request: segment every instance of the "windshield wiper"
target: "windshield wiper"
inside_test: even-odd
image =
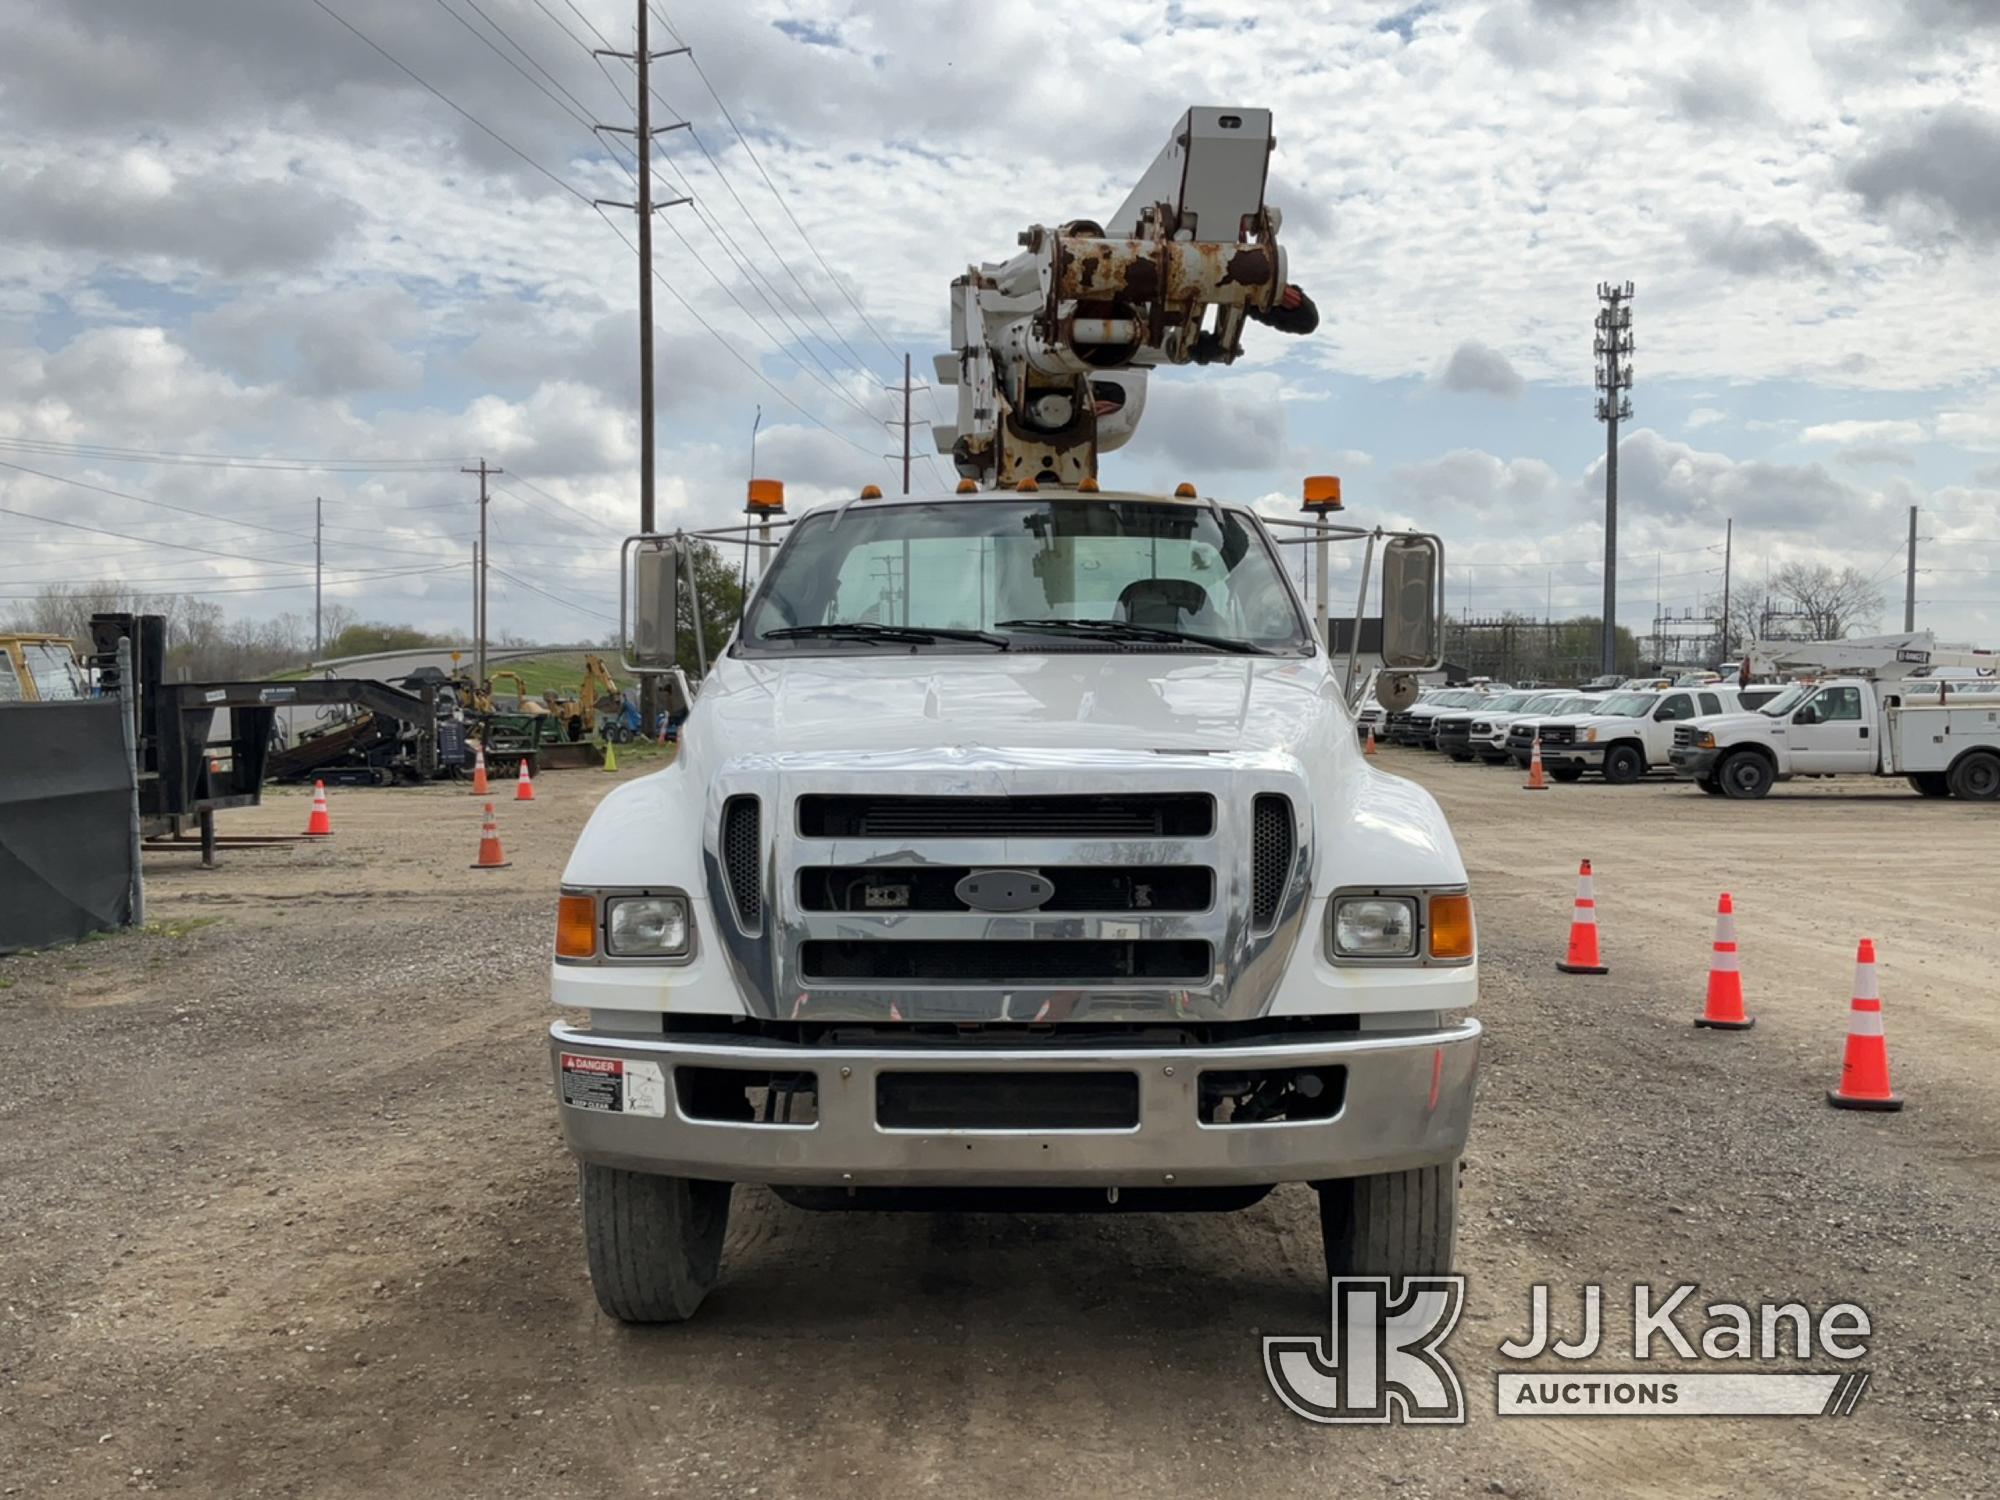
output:
[[[1032,618],[1003,620],[995,623],[1002,629],[1015,628],[1057,633],[1077,634],[1109,641],[1182,643],[1202,646],[1234,654],[1274,655],[1270,650],[1245,641],[1183,631],[1175,628],[1101,619]]]
[[[1001,650],[1011,649],[1011,643],[1006,637],[986,631],[925,626],[921,627],[892,626],[869,622],[840,622],[786,627],[763,632],[758,636],[758,640],[777,640],[815,638],[846,639],[914,644],[930,644],[940,640],[971,641],[991,645]]]

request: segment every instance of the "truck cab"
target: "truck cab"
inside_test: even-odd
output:
[[[1343,1275],[1444,1272],[1479,1052],[1477,959],[1466,867],[1433,797],[1362,756],[1340,676],[1254,509],[1200,498],[1017,489],[829,505],[792,526],[694,700],[674,763],[607,795],[582,833],[562,878],[549,1050],[563,1135],[581,1163],[586,1249],[600,1305],[631,1322],[685,1318],[715,1279],[732,1184],[762,1183],[801,1207],[1236,1208],[1288,1182],[1318,1189],[1328,1266]],[[671,659],[679,593],[695,579],[661,537],[634,567],[637,613],[666,634],[633,665]]]

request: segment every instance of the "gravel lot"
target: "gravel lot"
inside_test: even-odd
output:
[[[1292,1188],[1237,1216],[1035,1218],[811,1215],[739,1190],[721,1286],[687,1328],[631,1332],[599,1317],[583,1272],[572,1166],[559,1145],[543,1053],[546,951],[557,877],[575,831],[614,776],[551,773],[532,807],[498,804],[511,869],[472,872],[478,804],[456,789],[334,791],[330,844],[227,854],[213,873],[176,854],[149,861],[150,930],[0,963],[0,1494],[364,1495],[1227,1494],[1429,1496],[1995,1494],[2000,1465],[2000,1368],[1993,1246],[2000,1241],[2000,813],[1866,786],[1784,788],[1763,804],[1724,803],[1670,784],[1518,791],[1518,774],[1386,751],[1379,764],[1430,784],[1451,812],[1473,874],[1485,962],[1486,1069],[1466,1178],[1459,1252],[1471,1302],[1451,1345],[1473,1410],[1463,1429],[1318,1429],[1286,1413],[1263,1382],[1258,1334],[1326,1328],[1312,1196]],[[1837,1420],[1501,1420],[1492,1415],[1497,1343],[1525,1328],[1528,1286],[1545,1280],[1564,1321],[1586,1282],[1699,1282],[1699,1300],[1859,1301],[1873,1314],[1872,1388],[1854,1417]],[[1829,1111],[1858,936],[1877,939],[1893,1070],[1911,1108],[1893,1117]],[[1695,1032],[1716,892],[1735,894],[1754,1032]],[[1609,977],[1557,976],[1579,855],[1594,859]],[[225,832],[301,829],[306,800],[278,793]],[[1612,1314],[1600,1369],[1633,1368],[1623,1320]]]

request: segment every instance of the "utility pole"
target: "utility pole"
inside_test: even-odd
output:
[[[487,681],[487,576],[489,560],[489,548],[487,536],[487,516],[489,501],[488,478],[504,473],[503,469],[489,467],[482,456],[476,468],[461,468],[462,473],[476,473],[480,479],[478,561],[475,578],[475,681],[482,686]]]
[[[902,399],[902,416],[899,422],[894,418],[884,419],[885,425],[900,427],[902,435],[900,454],[892,453],[883,456],[893,459],[900,457],[902,468],[902,493],[908,495],[911,489],[912,433],[915,425],[927,425],[928,419],[912,419],[911,402],[913,390],[930,390],[929,385],[917,386],[912,385],[911,358],[907,352],[904,359],[904,376],[900,386],[888,386],[881,388],[892,393],[900,392]]]
[[[321,587],[323,502],[321,497],[315,496],[315,630],[314,661],[319,660],[323,650],[322,621],[322,591]]]
[[[1908,544],[1904,617],[1904,629],[1906,633],[1915,632],[1916,580],[1916,562],[1918,507],[1913,504],[1909,509]]]
[[[688,53],[686,46],[655,52],[649,49],[649,0],[636,0],[636,46],[632,54],[598,48],[594,55],[618,58],[635,66],[636,124],[632,127],[601,125],[597,129],[632,134],[637,165],[637,200],[631,204],[597,199],[598,205],[625,208],[637,214],[641,464],[640,487],[640,532],[650,535],[655,533],[655,417],[652,216],[656,208],[672,207],[692,201],[684,196],[656,204],[652,196],[652,137],[669,130],[689,128],[687,120],[654,129],[651,122],[650,63],[656,59]],[[652,735],[658,711],[658,679],[650,672],[640,677],[641,717],[646,735]]]
[[[1717,670],[1730,658],[1730,639],[1731,571],[1733,543],[1733,517],[1726,520],[1724,573],[1723,582],[1721,619],[1718,631],[1719,647]]]
[[[1630,280],[1621,285],[1601,282],[1597,290],[1602,307],[1595,321],[1594,355],[1595,359],[1596,417],[1607,425],[1607,442],[1602,670],[1608,674],[1616,672],[1616,551],[1618,424],[1634,414],[1627,392],[1633,384],[1632,366],[1626,361],[1633,349],[1630,302],[1635,292]]]

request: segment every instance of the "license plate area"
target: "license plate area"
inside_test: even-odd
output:
[[[1131,1071],[1065,1071],[988,1073],[955,1071],[928,1072],[895,1070],[876,1076],[876,1120],[880,1129],[906,1131],[1133,1130],[1140,1124],[1139,1076]]]

